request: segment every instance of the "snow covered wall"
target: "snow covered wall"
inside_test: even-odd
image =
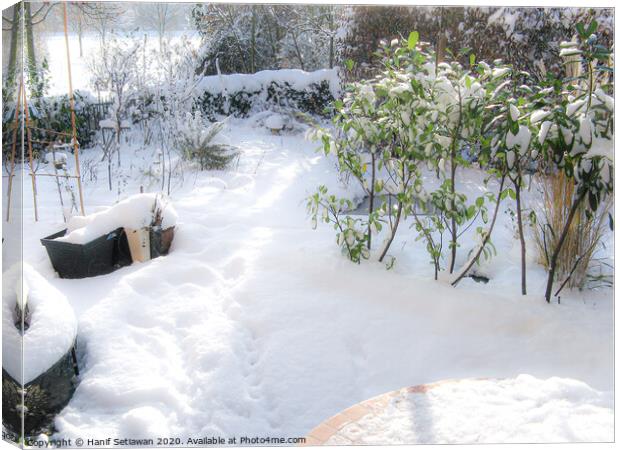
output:
[[[207,116],[213,119],[218,115],[242,117],[246,117],[251,113],[272,109],[290,108],[314,114],[324,114],[329,103],[340,96],[341,89],[337,68],[307,72],[295,69],[267,70],[258,72],[254,74],[237,74],[206,76],[197,87],[197,104]]]

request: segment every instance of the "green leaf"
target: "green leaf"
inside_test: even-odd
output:
[[[353,60],[352,59],[348,59],[344,61],[346,68],[350,71],[352,70],[355,64]]]
[[[598,24],[594,19],[590,24],[587,31],[586,32],[586,37],[588,37],[592,34],[595,33],[598,27]]]
[[[478,197],[475,202],[476,206],[479,208],[481,208],[483,206],[484,202],[484,198],[482,197]]]
[[[509,195],[511,199],[515,200],[516,198],[516,194],[514,190],[512,189],[508,189],[508,195]]]
[[[486,209],[482,209],[484,210],[481,210],[481,216],[484,223],[487,223],[488,221],[488,214]]]
[[[467,209],[467,218],[470,219],[475,215],[475,207],[476,206],[472,205]]]
[[[476,58],[474,53],[470,54],[469,59],[470,67],[472,67],[476,64],[475,63]]]
[[[408,49],[411,50],[415,49],[416,46],[419,39],[419,33],[416,31],[412,31],[409,36],[408,39]]]
[[[465,79],[466,88],[469,89],[471,88],[472,82],[471,78],[468,76],[466,76]]]
[[[576,28],[579,34],[582,38],[587,37],[587,35],[585,31],[583,23],[577,23]]]

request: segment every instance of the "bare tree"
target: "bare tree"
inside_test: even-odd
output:
[[[114,123],[114,128],[116,140],[115,150],[117,155],[117,164],[119,171],[121,166],[120,140],[125,121],[129,118],[129,108],[132,100],[136,94],[136,85],[139,74],[138,63],[140,50],[142,44],[140,40],[128,39],[121,40],[114,38],[105,46],[101,47],[101,53],[90,64],[93,75],[92,80],[93,84],[106,89],[110,91],[112,98],[111,119]]]
[[[159,43],[159,50],[163,50],[165,36],[171,25],[182,15],[183,9],[182,5],[163,3],[158,2],[156,3],[138,3],[134,5],[136,16],[136,20],[157,32]]]

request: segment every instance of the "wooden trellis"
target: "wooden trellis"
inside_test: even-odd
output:
[[[79,145],[77,139],[75,112],[75,102],[73,92],[67,20],[67,9],[66,1],[63,5],[64,32],[66,48],[70,106],[72,133],[67,133],[35,127],[30,124],[30,117],[24,80],[22,74],[19,85],[15,115],[10,161],[10,169],[8,177],[8,187],[7,192],[8,198],[6,220],[10,220],[12,189],[13,180],[15,176],[15,162],[17,146],[17,132],[20,126],[20,110],[23,111],[24,122],[22,125],[26,135],[29,165],[29,174],[32,184],[33,200],[35,221],[38,221],[37,189],[36,184],[36,176],[42,176],[55,177],[59,187],[59,178],[69,178],[76,179],[78,188],[81,215],[85,215],[83,193],[81,181],[79,155]],[[71,138],[75,160],[75,175],[61,174],[55,169],[54,174],[37,174],[34,167],[34,161],[32,147],[32,143],[45,143],[53,145],[53,141],[33,141],[30,130],[37,130],[63,137],[67,139]],[[53,165],[55,166],[55,151]],[[62,204],[62,194],[60,198]]]

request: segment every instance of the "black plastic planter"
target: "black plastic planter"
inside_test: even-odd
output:
[[[46,249],[53,267],[61,278],[84,278],[107,274],[121,267],[131,264],[131,259],[127,239],[122,227],[85,244],[77,244],[55,240],[66,234],[67,229],[41,239],[41,243]]]
[[[2,411],[3,425],[11,432],[19,436],[21,432],[22,414],[23,412],[24,432],[25,436],[33,436],[49,428],[52,424],[54,418],[68,403],[73,395],[77,385],[78,369],[73,346],[70,350],[45,372],[38,376],[23,387],[3,369],[2,374]]]

